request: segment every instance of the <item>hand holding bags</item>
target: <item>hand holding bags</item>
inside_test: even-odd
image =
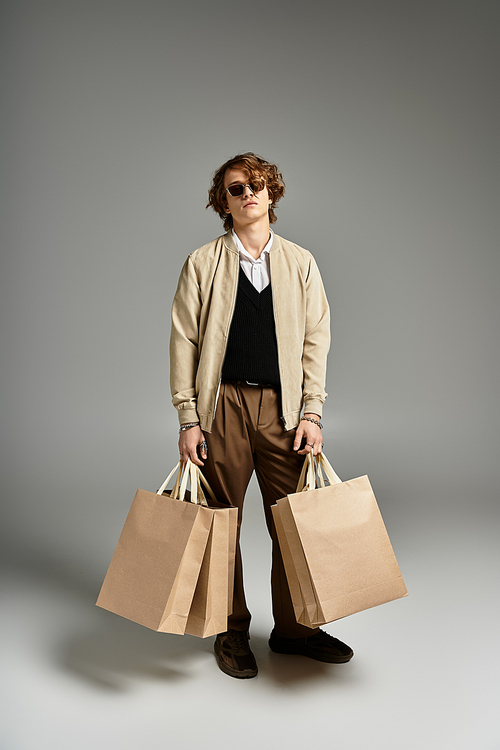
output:
[[[310,452],[306,458],[296,493],[279,500],[272,510],[297,621],[311,628],[407,595],[407,591],[395,557],[367,475],[342,483],[322,453],[314,458]],[[316,475],[321,485],[316,489]]]
[[[97,601],[97,605],[152,629],[163,632],[184,633],[205,637],[227,630],[227,616],[231,613],[237,521],[237,509],[228,507],[208,507],[201,488],[202,482],[215,505],[217,502],[203,475],[195,465],[190,462],[183,466],[178,463],[156,494],[138,489],[126,520]],[[163,490],[177,470],[175,486],[169,493]],[[188,476],[191,483],[191,498],[187,490]]]

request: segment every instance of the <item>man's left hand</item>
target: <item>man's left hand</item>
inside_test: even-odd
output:
[[[302,420],[296,429],[296,433],[293,446],[293,450],[300,455],[305,455],[312,451],[315,456],[322,452],[323,440],[320,427],[312,422],[307,420]],[[317,414],[307,413],[302,416],[318,420],[321,420]],[[304,438],[306,443],[304,447],[300,450],[299,449]]]

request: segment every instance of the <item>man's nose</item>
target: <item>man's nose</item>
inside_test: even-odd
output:
[[[245,198],[253,196],[253,194],[254,194],[249,185],[246,185],[244,186],[243,197],[245,197]]]

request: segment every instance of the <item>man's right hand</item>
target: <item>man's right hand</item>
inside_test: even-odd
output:
[[[195,464],[202,467],[204,464],[198,456],[197,448],[202,445],[205,439],[202,430],[198,425],[189,429],[180,432],[178,445],[181,463],[185,463],[189,459]],[[205,448],[204,446],[200,448],[201,458],[206,459],[207,457],[207,453]]]

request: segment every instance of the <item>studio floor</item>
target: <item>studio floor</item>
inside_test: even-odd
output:
[[[149,747],[210,748],[332,747],[383,750],[500,750],[498,612],[498,544],[493,528],[482,527],[479,535],[463,517],[460,526],[427,530],[423,548],[417,528],[410,529],[406,540],[398,533],[399,560],[410,596],[325,626],[328,631],[353,646],[356,657],[347,665],[326,665],[302,657],[277,655],[269,651],[266,640],[272,626],[267,595],[267,541],[261,537],[262,553],[255,564],[246,563],[247,596],[254,613],[251,642],[259,664],[259,675],[253,680],[235,680],[218,671],[212,651],[213,640],[158,634],[93,606],[99,587],[74,568],[41,561],[5,567],[2,577],[2,709],[0,750],[76,750]],[[255,552],[256,536],[243,538],[244,560]]]

